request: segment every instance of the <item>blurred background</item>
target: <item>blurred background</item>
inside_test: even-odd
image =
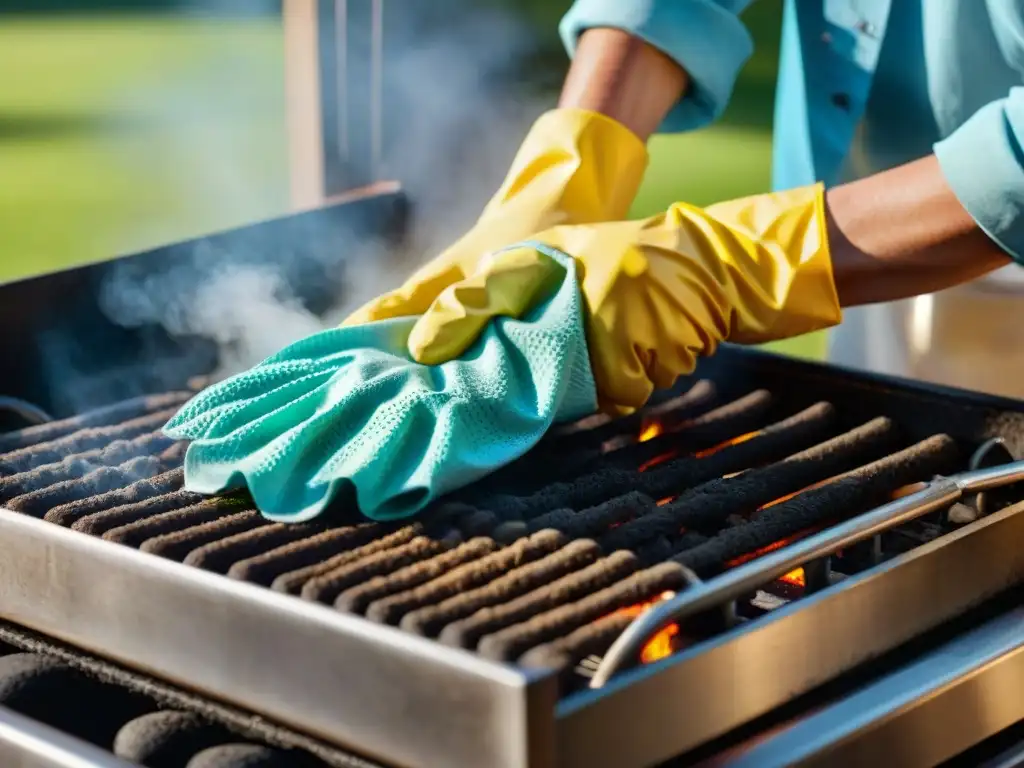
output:
[[[172,0],[0,0],[0,267],[0,282],[120,255],[286,213],[291,208],[281,3],[247,0],[209,2]],[[472,5],[487,18],[451,32],[447,21],[409,37],[418,54],[408,57],[407,71],[423,71],[425,60],[434,63],[433,77],[413,80],[406,86],[449,116],[440,131],[410,127],[405,150],[430,157],[407,182],[420,197],[449,186],[438,198],[455,206],[437,238],[454,237],[472,218],[503,174],[532,116],[553,103],[568,62],[557,36],[557,23],[570,0],[480,0]],[[648,215],[682,198],[700,205],[769,189],[771,126],[782,0],[761,0],[743,16],[755,40],[755,53],[739,78],[730,108],[718,125],[690,135],[655,137],[650,168],[632,214]],[[824,354],[824,337],[814,334],[775,347],[800,356],[819,357]],[[488,77],[500,59],[502,72],[514,71],[517,90],[489,88]],[[473,122],[476,139],[454,142],[452,125]],[[454,146],[433,152],[445,140]]]

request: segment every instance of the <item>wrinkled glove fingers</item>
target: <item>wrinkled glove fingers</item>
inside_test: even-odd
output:
[[[501,252],[482,260],[474,274],[442,291],[413,328],[408,343],[410,355],[421,364],[436,365],[461,356],[479,337],[487,323],[497,316],[520,318],[552,291],[564,276],[564,270],[558,263],[531,247],[525,246]]]
[[[425,313],[440,293],[464,277],[460,268],[454,264],[439,266],[431,263],[414,274],[399,288],[384,294],[370,301],[354,312],[342,323],[342,327],[363,324],[401,317],[416,316]]]

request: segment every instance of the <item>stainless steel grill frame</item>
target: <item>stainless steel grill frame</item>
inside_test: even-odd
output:
[[[1024,581],[1024,503],[1019,503],[662,661],[617,675],[603,687],[560,698],[556,675],[500,663],[325,607],[164,559],[0,508],[0,616],[151,675],[252,711],[300,731],[384,763],[403,766],[495,766],[499,768],[552,768],[556,766],[646,766],[689,751],[765,714],[866,661],[890,650]],[[705,372],[728,381],[722,370],[760,369],[768,380],[780,374],[794,386],[827,375],[837,402],[872,392],[897,410],[901,398],[926,404],[937,397],[947,405],[943,418],[975,441],[1001,431],[1014,446],[1023,412],[1017,405],[861,378],[837,377],[826,368],[728,349]],[[817,756],[779,736],[770,754],[796,760]],[[969,724],[970,744],[989,736],[1010,714]],[[953,675],[952,686],[998,685],[991,676]],[[815,650],[778,663],[780,650],[810,642]],[[886,733],[865,715],[858,739]],[[962,662],[940,652],[932,664]]]
[[[1024,578],[1024,503],[997,513],[822,592],[656,664],[625,673],[603,688],[558,700],[555,678],[496,663],[397,630],[152,556],[0,509],[0,616],[161,678],[260,713],[297,729],[390,764],[409,766],[494,766],[520,768],[587,765],[644,766],[668,759],[761,715],[866,660],[957,615]],[[779,666],[780,649],[804,646],[813,637],[816,652]],[[984,722],[975,739],[990,735]],[[706,692],[695,700],[689,692]]]
[[[1024,607],[1017,607],[984,623],[842,699],[728,753],[698,764],[704,766],[729,765],[735,768],[800,765],[805,766],[868,765],[935,766],[976,746],[978,733],[999,733],[1021,722],[1024,714],[1020,693],[1024,678]],[[1009,768],[1009,762],[997,763]]]

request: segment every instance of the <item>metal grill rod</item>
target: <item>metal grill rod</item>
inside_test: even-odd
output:
[[[966,494],[992,489],[1024,480],[1024,460],[989,468],[976,470],[933,480],[925,488],[730,570],[709,582],[703,582],[653,606],[635,619],[610,647],[589,684],[589,688],[602,688],[618,672],[636,663],[642,649],[652,637],[668,625],[736,599],[800,566],[804,563],[833,553],[953,503]]]
[[[133,768],[131,764],[102,749],[63,732],[53,727],[33,720],[4,707],[0,707],[0,765],[31,766],[35,768]]]
[[[53,421],[53,417],[42,409],[29,402],[22,399],[6,396],[0,396],[0,410],[5,410],[13,412],[23,419],[31,426],[40,425]]]
[[[1024,718],[1024,699],[1018,694],[1024,677],[1024,635],[1019,631],[1024,620],[1024,608],[1019,608],[989,621],[890,674],[788,726],[724,761],[733,768],[779,768],[791,766],[843,768],[881,763],[917,768],[937,765],[975,744],[977,723],[988,733],[997,733]],[[989,763],[986,768],[1009,768],[1022,764],[1010,761]],[[713,760],[700,764],[704,768],[724,763]],[[908,738],[908,734],[928,734],[927,738]]]

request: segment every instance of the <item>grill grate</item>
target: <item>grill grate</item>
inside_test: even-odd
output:
[[[594,417],[556,431],[528,456],[405,524],[361,521],[341,502],[329,521],[289,525],[265,521],[244,494],[207,498],[182,490],[184,445],[169,442],[158,430],[190,393],[171,393],[137,400],[0,437],[0,506],[157,555],[331,606],[500,660],[572,670],[587,655],[603,653],[631,619],[620,610],[686,587],[689,572],[709,577],[735,559],[877,506],[902,486],[962,467],[961,446],[944,434],[910,438],[895,420],[883,416],[853,425],[828,401],[792,409],[769,391],[757,390],[723,403],[711,381],[698,381],[685,393],[623,420]],[[640,432],[659,433],[641,442]]]

